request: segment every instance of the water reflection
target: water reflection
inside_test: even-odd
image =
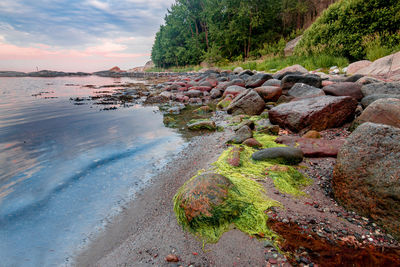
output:
[[[163,119],[157,108],[138,105],[112,111],[100,111],[101,107],[93,105],[73,105],[69,98],[94,96],[96,88],[106,84],[136,82],[125,78],[116,79],[95,77],[69,78],[0,78],[0,257],[4,266],[45,266],[69,263],[71,255],[93,231],[102,229],[107,218],[120,210],[120,206],[129,201],[164,164],[175,153],[184,146],[183,140],[173,130],[163,127]],[[81,85],[94,85],[87,87]]]

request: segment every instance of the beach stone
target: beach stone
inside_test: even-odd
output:
[[[262,119],[258,121],[257,120],[256,130],[257,132],[272,135],[278,135],[280,129],[278,125],[274,125],[268,120],[270,119]]]
[[[370,84],[372,83],[376,83],[383,82],[383,81],[373,77],[365,76],[356,81],[358,83],[362,85]]]
[[[240,128],[240,129],[236,131],[233,137],[228,140],[228,143],[239,144],[243,143],[246,140],[253,137],[253,134],[251,129],[246,125],[245,125]]]
[[[393,98],[400,99],[400,95],[382,94],[373,94],[365,97],[361,100],[361,103],[363,107],[364,108],[368,107],[371,103],[380,99],[389,98]]]
[[[241,86],[234,85],[227,87],[225,91],[224,92],[223,96],[225,96],[229,94],[235,97],[241,93],[247,90],[245,89],[247,88],[245,88]]]
[[[282,83],[281,86],[283,90],[292,88],[293,85],[297,83],[301,83],[320,88],[322,84],[322,80],[319,76],[315,75],[304,75],[306,76],[300,75],[287,75],[282,79]]]
[[[360,100],[364,97],[361,91],[362,86],[359,84],[352,82],[340,82],[342,83],[337,83],[323,87],[322,91],[324,91],[326,95],[341,96],[349,96],[355,98],[356,100]]]
[[[287,75],[292,74],[296,74],[300,75],[309,73],[307,72],[309,71],[302,66],[298,64],[291,66],[285,68],[281,70],[276,72],[273,76],[274,79],[276,79],[280,80]]]
[[[354,122],[357,125],[359,125],[366,122],[370,122],[388,125],[400,128],[400,99],[390,98],[384,98],[377,100],[370,104]]]
[[[194,87],[190,87],[189,90],[189,91],[194,90],[203,92],[207,92],[211,91],[212,87],[210,86],[192,86]]]
[[[186,92],[184,92],[184,95],[188,96],[190,98],[195,98],[203,96],[203,92],[199,90],[190,90]]]
[[[243,70],[243,71],[239,73],[239,76],[247,75],[250,76],[254,75],[254,74],[251,70],[247,69],[245,70]]]
[[[243,120],[241,123],[233,128],[234,131],[238,131],[240,129],[244,126],[248,126],[251,130],[254,130],[255,129],[255,125],[254,121],[250,120]]]
[[[236,67],[233,71],[233,73],[238,74],[242,72],[243,70],[243,68],[241,67]]]
[[[195,121],[190,121],[187,125],[188,129],[191,130],[204,130],[215,131],[216,129],[216,123],[210,120],[193,120]]]
[[[369,217],[392,233],[391,234],[400,239],[400,185],[399,181],[400,173],[400,129],[392,126],[367,122],[361,125],[349,136],[339,152],[333,174],[332,183],[334,195],[338,202],[350,210],[355,211],[362,216]]]
[[[372,62],[368,60],[362,60],[350,64],[347,68],[346,74],[348,75],[352,75],[356,73],[360,70],[369,66],[373,63]]]
[[[223,91],[221,89],[217,88],[213,88],[210,92],[210,94],[211,98],[215,99],[221,97],[223,95]]]
[[[327,96],[319,96],[321,97],[308,98],[292,102],[279,105],[269,110],[269,118],[271,123],[279,125],[281,127],[287,128],[295,132],[298,132],[304,129],[321,131],[330,128],[338,127],[347,121],[353,118],[357,107],[357,101],[353,98],[345,96],[341,97]]]
[[[226,97],[219,102],[217,104],[217,108],[221,110],[225,110],[231,103],[232,101],[232,97],[230,96],[228,96]]]
[[[185,184],[181,194],[178,199],[180,208],[184,210],[186,219],[190,223],[193,219],[200,218],[212,221],[214,208],[217,206],[223,205],[228,196],[228,190],[235,187],[229,179],[219,174],[213,173],[206,173],[196,177]],[[233,216],[230,214],[226,214],[226,216]]]
[[[261,86],[263,87],[258,87],[254,89],[266,103],[267,102],[273,101],[273,102],[277,101],[282,94],[282,90],[280,87],[272,86]]]
[[[373,83],[365,85],[361,88],[361,90],[364,96],[368,96],[374,94],[389,94],[400,95],[400,82],[393,82],[391,83]]]
[[[263,99],[258,95],[258,93],[251,89],[248,89],[234,98],[230,105],[227,108],[227,113],[230,114],[237,115],[241,114],[252,115],[258,115],[262,113],[265,108],[265,103]]]
[[[364,77],[365,76],[360,74],[356,74],[354,75],[353,75],[349,77],[348,77],[343,81],[346,82],[356,82],[360,79]]]
[[[309,131],[302,136],[304,138],[312,138],[316,139],[321,138],[321,134],[317,131],[313,130],[311,130]]]
[[[284,144],[290,146],[299,148],[303,153],[305,157],[314,157],[312,158],[321,157],[336,157],[340,148],[344,144],[344,140],[335,139],[335,140],[318,139],[314,138],[308,138],[292,136],[280,136],[274,141],[277,143]]]
[[[258,73],[249,78],[246,82],[246,88],[255,88],[260,86],[266,81],[270,79],[272,79],[272,77],[270,74]]]
[[[303,98],[320,96],[325,95],[324,91],[320,89],[313,86],[308,85],[303,83],[297,83],[293,85],[293,87],[286,93],[290,96],[292,96],[296,98]]]
[[[256,152],[252,154],[252,159],[258,161],[275,161],[282,164],[295,165],[303,161],[303,154],[301,150],[297,148],[289,147],[273,147],[271,148],[267,148]]]
[[[376,60],[371,64],[366,67],[360,69],[356,71],[356,74],[383,76],[389,78],[394,75],[396,75],[400,73],[400,52],[398,52],[381,58]]]
[[[260,142],[253,138],[250,138],[246,140],[242,143],[245,145],[249,147],[258,148],[262,147],[262,144]]]
[[[280,87],[281,85],[281,81],[277,79],[270,79],[266,81],[261,85],[264,86],[273,86]]]
[[[241,161],[240,158],[241,152],[245,149],[242,147],[233,147],[231,151],[229,153],[226,160],[228,164],[234,167],[238,167],[241,165]]]
[[[167,262],[179,262],[179,260],[178,256],[171,254],[170,254],[166,256],[165,259]]]

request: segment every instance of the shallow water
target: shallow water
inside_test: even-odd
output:
[[[151,176],[158,172],[171,157],[185,146],[185,142],[176,132],[164,127],[162,117],[157,107],[145,107],[138,105],[103,112],[101,106],[91,105],[74,105],[70,98],[94,95],[97,90],[80,86],[85,84],[99,85],[138,82],[127,78],[75,77],[71,78],[0,78],[0,266],[47,266],[62,265],[71,263],[75,254],[99,231],[101,231],[114,214],[118,214],[126,203],[134,198],[135,194],[145,187]]]

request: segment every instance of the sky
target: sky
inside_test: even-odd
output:
[[[0,70],[33,71],[46,69],[64,71],[83,71],[90,72],[109,69],[117,65],[124,70],[143,65],[150,59],[151,49],[156,33],[163,22],[166,12],[175,0],[55,0],[0,0]]]

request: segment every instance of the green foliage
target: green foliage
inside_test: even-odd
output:
[[[374,58],[379,55],[387,54],[400,44],[400,1],[396,0],[342,0],[328,7],[310,28],[306,30],[301,41],[294,51],[298,54],[306,55],[323,53],[335,56],[341,56],[356,60],[364,58],[367,54]],[[372,35],[379,35],[382,43],[378,44],[365,43],[365,38]]]

